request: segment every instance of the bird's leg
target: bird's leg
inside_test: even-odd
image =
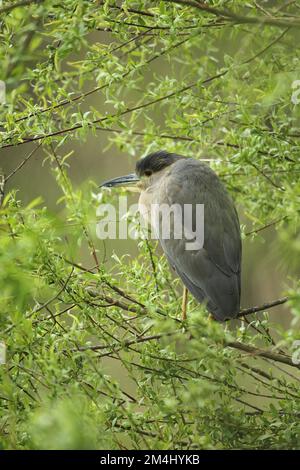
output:
[[[188,289],[184,286],[183,290],[182,307],[182,319],[183,321],[187,319],[187,309],[188,293]]]

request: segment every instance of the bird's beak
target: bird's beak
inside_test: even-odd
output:
[[[123,186],[131,185],[135,184],[139,181],[140,181],[139,177],[135,174],[128,174],[128,175],[117,177],[113,179],[104,182],[99,186],[102,188],[104,187],[109,188]]]

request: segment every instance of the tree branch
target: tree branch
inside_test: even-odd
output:
[[[249,307],[251,308],[242,309],[239,313],[237,318],[241,317],[268,309],[285,303],[288,301],[288,297],[284,297],[279,299],[263,304],[259,306]]]
[[[250,354],[254,356],[258,356],[269,359],[273,360],[273,361],[282,363],[300,369],[300,365],[294,363],[290,357],[288,356],[265,350],[252,346],[236,341],[231,342],[227,342],[225,346],[243,351]]]
[[[39,143],[22,161],[8,176],[6,176],[4,181],[5,183],[12,177],[22,168],[41,146],[41,143]]]
[[[203,85],[207,84],[225,75],[229,71],[227,70],[222,72],[208,78],[199,83],[198,81],[192,83],[161,97],[157,98],[146,103],[141,104],[130,108],[125,109],[123,112],[108,116],[103,117],[95,120],[89,124],[92,125],[104,122],[111,118],[124,116],[135,111],[137,111],[161,102],[168,99],[172,98],[179,94],[184,92],[200,84]],[[14,144],[6,144],[0,147],[1,148],[5,148],[17,146],[31,142],[57,136],[77,130],[82,128],[84,124],[80,123],[73,126],[48,133],[28,138]]]
[[[0,8],[0,14],[5,13],[7,13],[18,7],[27,6],[36,3],[41,3],[45,0],[21,0],[19,1],[9,5],[4,6]]]
[[[170,332],[135,338],[130,340],[124,341],[122,345],[118,343],[112,344],[104,344],[88,346],[85,346],[74,348],[70,351],[76,352],[79,351],[83,352],[89,350],[95,351],[104,350],[111,350],[108,352],[103,353],[103,357],[113,352],[117,352],[123,349],[131,346],[137,344],[160,339],[164,337],[167,337],[175,335],[179,333],[179,330]],[[278,362],[300,369],[300,365],[297,364],[292,361],[291,357],[281,354],[263,349],[236,341],[229,342],[225,342],[223,347],[228,347],[236,349],[250,354],[255,357],[259,356],[273,361]]]
[[[285,216],[271,222],[267,224],[257,228],[245,233],[245,236],[250,236],[250,235],[259,233],[259,232],[264,230],[281,222],[287,219],[287,216]]]
[[[300,21],[298,17],[289,20],[282,18],[276,18],[268,16],[257,17],[251,16],[246,16],[234,13],[228,10],[221,10],[211,7],[206,4],[192,0],[162,0],[168,3],[173,3],[178,4],[184,6],[189,6],[197,9],[214,15],[223,20],[225,19],[230,22],[234,24],[249,24],[265,26],[286,27],[300,27]]]

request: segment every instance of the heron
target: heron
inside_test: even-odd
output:
[[[203,244],[195,250],[188,250],[185,236],[179,238],[158,236],[160,243],[170,265],[175,271],[184,284],[184,289],[182,303],[182,320],[186,319],[188,290],[200,304],[205,304],[206,308],[213,318],[220,322],[236,318],[240,310],[241,280],[241,260],[242,248],[239,219],[235,205],[227,190],[215,172],[205,163],[199,160],[162,150],[148,155],[138,160],[136,164],[135,173],[115,178],[105,182],[100,186],[110,188],[134,184],[140,193],[139,200],[139,207],[143,217],[147,219],[151,206],[166,204],[170,206],[175,205],[183,208],[189,204],[194,217],[197,205],[201,204],[204,208],[204,235]],[[193,222],[196,233],[198,229]]]

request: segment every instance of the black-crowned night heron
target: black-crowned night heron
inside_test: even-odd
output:
[[[152,205],[178,205],[183,208],[188,204],[192,209],[193,230],[201,229],[196,227],[194,222],[197,205],[204,204],[204,244],[196,250],[188,250],[185,236],[180,238],[172,237],[166,238],[159,234],[160,243],[170,264],[175,270],[185,286],[200,303],[205,303],[208,310],[216,320],[223,321],[236,317],[240,308],[241,246],[240,226],[236,209],[227,191],[213,170],[203,162],[165,151],[160,151],[149,155],[137,162],[135,174],[119,177],[103,183],[100,187],[111,187],[136,184],[140,191],[139,205],[145,218],[145,206],[149,212]],[[185,318],[187,291],[185,290],[183,298],[183,318]]]

